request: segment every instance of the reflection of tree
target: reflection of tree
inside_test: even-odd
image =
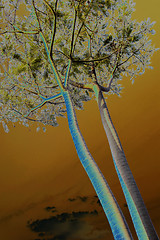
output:
[[[1,56],[3,65],[0,101],[1,105],[0,114],[2,123],[6,131],[9,131],[5,121],[22,121],[24,125],[28,126],[29,121],[39,122],[44,124],[53,126],[57,125],[56,116],[62,116],[66,110],[67,114],[69,127],[79,158],[93,185],[108,219],[115,239],[128,239],[132,238],[126,222],[118,205],[107,183],[91,155],[86,145],[79,128],[75,112],[74,107],[82,108],[82,101],[88,101],[90,98],[89,91],[94,92],[98,103],[103,123],[110,145],[115,165],[131,215],[139,239],[158,239],[144,204],[127,163],[119,139],[112,122],[102,92],[120,93],[121,87],[118,82],[121,78],[122,74],[130,75],[132,79],[138,73],[145,69],[150,63],[150,57],[154,51],[148,39],[148,33],[153,32],[152,25],[149,20],[139,23],[131,20],[131,14],[133,10],[133,4],[130,0],[128,4],[124,0],[116,1],[99,1],[94,0],[88,1],[66,1],[56,0],[54,4],[45,0],[35,2],[34,0],[25,0],[24,2],[17,0],[11,2],[8,0],[1,4],[5,6],[2,12],[4,19],[4,31],[1,32],[2,43],[1,44]],[[22,17],[19,16],[19,10],[25,2],[26,15]]]

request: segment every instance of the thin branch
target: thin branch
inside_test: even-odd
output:
[[[84,25],[84,23],[83,21],[79,29],[76,37],[74,42],[73,47],[72,53],[74,53],[75,48],[77,41],[79,35]]]
[[[84,21],[83,21],[80,19],[82,22],[82,23],[80,27],[74,42],[73,47],[72,53],[74,53],[75,48],[77,41],[79,35],[82,29],[85,24]],[[92,1],[88,10],[88,12],[87,12],[85,17],[87,18],[88,15],[92,7],[92,5],[93,1]],[[87,27],[87,26],[86,25],[86,27]],[[90,29],[90,31],[91,31],[91,30]]]
[[[48,7],[50,9],[54,16],[54,22],[53,26],[51,39],[50,50],[50,56],[52,56],[54,42],[56,31],[56,25],[57,19],[56,15],[57,7],[58,0],[56,0],[55,7],[55,11],[50,4],[45,0],[43,0]]]
[[[90,92],[94,92],[94,90],[93,89],[95,84],[99,86],[97,87],[99,87],[101,91],[105,92],[109,92],[111,90],[107,87],[104,87],[99,84],[98,82],[94,83],[86,84],[81,83],[70,80],[70,82],[69,82],[72,86],[83,89],[89,90]]]
[[[40,97],[45,101],[55,100],[61,98],[62,96],[60,92],[59,94],[57,94],[53,96],[47,98],[42,96],[42,95],[39,94]]]
[[[69,78],[69,75],[71,68],[72,61],[70,59],[69,61],[66,73],[65,77],[64,86],[67,87]]]
[[[44,87],[40,86],[41,89],[41,87],[44,88],[53,88],[51,89],[58,88],[60,86],[58,85],[55,85],[51,86],[42,86]]]
[[[59,87],[58,83],[57,85],[48,86],[44,86],[44,88],[53,88],[51,89],[58,88]],[[63,77],[65,80],[65,78],[66,77],[61,76],[61,79]],[[62,81],[62,84],[64,84],[64,81]],[[40,85],[40,87],[41,87],[41,86]]]
[[[14,19],[13,22],[15,23],[16,20],[16,16],[18,5],[19,0],[17,0],[15,7],[14,15]]]
[[[74,15],[74,19],[73,23],[72,36],[71,43],[70,52],[70,56],[72,56],[73,50],[74,37],[75,33],[75,29],[77,16],[77,11],[75,8]]]
[[[56,25],[57,19],[56,14],[54,18],[54,23],[52,31],[52,37],[50,47],[50,56],[52,56],[53,48],[54,42],[56,31]]]
[[[49,16],[44,12],[42,11],[37,8],[36,9],[37,11],[45,15],[45,16]]]
[[[28,65],[32,76],[34,80],[35,85],[36,84],[39,95],[40,93],[40,91],[39,86],[37,82],[37,80],[34,75],[32,71],[32,69],[30,63],[28,61],[27,65]]]
[[[133,36],[130,36],[131,38],[145,32],[147,29],[147,28],[144,29],[136,33],[135,32]]]
[[[86,29],[87,33],[88,37],[89,37],[88,41],[88,45],[89,57],[93,58],[92,57],[91,43],[91,36]]]
[[[10,31],[0,32],[0,35],[8,33],[16,33],[29,34],[39,34],[39,32],[34,31],[36,32],[32,31],[34,32],[30,31],[26,31],[21,30],[17,31]]]
[[[41,24],[38,16],[35,4],[35,2],[36,1],[32,0],[32,4],[34,9],[34,11],[38,25],[40,32],[42,32]]]
[[[81,63],[92,62],[90,63],[94,62],[103,61],[109,58],[115,53],[119,50],[117,49],[109,55],[105,56],[101,58],[95,59],[94,58],[89,60],[77,60],[73,58],[72,57],[72,61],[77,63]]]
[[[88,90],[93,92],[93,84],[85,84],[77,82],[70,80],[69,83],[73,86],[78,88],[87,89],[88,89]]]
[[[52,102],[48,101],[47,103],[54,105],[66,104],[65,103],[64,101],[58,102]]]
[[[94,85],[95,84],[99,86],[97,87],[99,87],[101,91],[108,92],[110,90],[107,86],[107,88],[102,86],[98,83],[98,79],[97,76],[94,62],[92,62],[92,66],[91,67],[92,73],[95,79],[95,83],[92,84]],[[89,38],[88,45],[90,55],[93,60],[92,54],[91,41],[91,37],[88,33]],[[93,90],[93,87],[92,88]]]
[[[35,95],[39,96],[39,94],[35,92],[24,87],[17,84],[15,84],[13,85],[19,88],[29,92]]]
[[[46,50],[47,56],[48,54],[49,61],[50,63],[54,74],[57,82],[60,88],[60,89],[64,91],[65,90],[60,77],[56,67],[53,60],[52,55],[51,57],[50,52],[48,48],[47,43],[41,28],[40,29],[40,35],[44,44]],[[35,7],[34,0],[32,0],[33,8],[34,8],[34,12],[36,16],[38,24],[40,24],[39,20]],[[40,25],[39,26],[40,28]]]
[[[43,0],[48,7],[55,16],[56,14],[56,13],[52,6],[49,4],[47,0]],[[57,0],[56,0],[56,4],[55,4],[57,7]]]
[[[46,98],[41,95],[38,95],[43,99],[42,103],[39,104],[35,107],[31,109],[27,115],[24,116],[27,117],[30,115],[31,111],[32,112],[39,108],[40,108],[46,104],[46,103],[52,101],[50,100],[55,100],[63,96],[61,94],[57,94],[57,95],[50,97]]]
[[[26,117],[20,112],[17,110],[13,108],[10,109],[12,110],[19,114],[26,119],[32,121],[37,122],[41,122],[41,120],[31,119],[33,118]]]
[[[118,64],[121,48],[122,50],[122,46],[121,46],[118,51],[117,57],[116,58],[116,62],[111,75],[111,79],[110,79],[107,87],[110,91],[111,85],[112,83],[114,78],[114,74],[117,68],[118,68]]]
[[[59,50],[53,50],[53,52],[57,53],[61,53],[63,55],[68,59],[71,59],[70,56],[67,55],[63,52]]]
[[[37,96],[38,96],[45,101],[47,101],[47,102],[51,100],[55,100],[61,97],[62,97],[61,93],[58,94],[54,96],[49,97],[45,97],[41,94],[28,89],[24,87],[17,84],[14,84],[14,88],[15,86],[21,89],[25,89],[24,90],[29,92]],[[8,90],[10,89],[5,89],[10,91],[12,89]],[[58,86],[59,85],[55,86],[58,87]],[[53,86],[52,88],[54,88]]]
[[[96,30],[91,30],[85,23],[84,25],[90,32],[95,33],[95,31]],[[95,26],[95,29],[96,29],[97,26]]]
[[[134,54],[134,57],[138,59],[142,64],[144,66],[145,65],[143,61],[137,56]]]
[[[139,48],[134,51],[134,53],[129,56],[126,60],[119,64],[118,63],[118,67],[122,65],[127,62],[130,58],[134,56],[136,52],[137,52],[146,44],[142,44]]]
[[[40,108],[46,104],[46,101],[44,101],[38,105],[30,110],[25,116],[26,117],[28,117],[30,114],[32,112],[39,108]]]

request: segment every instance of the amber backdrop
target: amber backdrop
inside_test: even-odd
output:
[[[104,215],[99,206],[94,199],[95,194],[89,181],[78,159],[69,131],[67,123],[67,119],[59,119],[59,126],[55,128],[51,127],[47,127],[47,132],[36,132],[36,126],[32,125],[29,129],[17,124],[15,128],[10,124],[10,131],[7,135],[0,126],[0,228],[0,239],[5,240],[27,240],[37,238],[37,234],[30,231],[26,226],[28,220],[32,220],[47,218],[51,217],[51,213],[43,209],[48,206],[56,206],[57,214],[65,212],[71,213],[73,211],[92,211],[96,209],[98,212],[97,219],[95,216],[91,220],[91,214],[84,218],[86,222],[90,221],[92,228],[94,228],[93,237],[85,238],[89,230],[86,230],[84,224],[78,231],[84,234],[78,239],[112,239],[109,228]],[[121,97],[113,96],[108,97],[108,105],[113,121],[118,132],[130,166],[149,212],[157,231],[160,236],[160,162],[159,158],[160,154],[160,100],[160,50],[153,55],[152,64],[155,70],[147,70],[143,76],[137,77],[133,86],[127,78],[123,82],[125,87]],[[77,111],[78,119],[81,131],[92,154],[103,172],[127,218],[131,222],[114,168],[111,157],[107,141],[102,127],[100,118],[96,103],[92,101],[85,104],[85,111]],[[153,38],[156,47],[160,47],[160,13],[159,15],[160,4],[160,0],[137,0],[135,18],[140,21],[148,17],[157,22],[155,28],[157,33]],[[66,239],[75,239],[73,235],[71,237]],[[130,229],[134,230],[132,224]]]

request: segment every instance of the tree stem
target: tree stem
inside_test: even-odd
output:
[[[93,89],[95,93],[96,97],[101,116],[102,123],[106,133],[112,154],[115,167],[121,184],[133,222],[139,240],[157,240],[159,239],[153,225],[140,193],[126,159],[120,140],[111,119],[105,100],[101,91],[98,85],[94,85]]]
[[[105,179],[91,155],[87,147],[78,125],[76,116],[72,101],[68,91],[64,91],[63,96],[65,101],[67,112],[69,128],[76,148],[77,153],[82,164],[88,176],[91,181],[94,188],[98,196],[103,208],[106,215],[110,224],[111,228],[114,238],[118,240],[123,239],[127,240],[132,238],[130,231],[123,215],[118,205],[118,204],[111,191],[108,184]]]

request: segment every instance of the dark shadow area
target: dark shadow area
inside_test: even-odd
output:
[[[78,196],[73,198],[69,198],[68,200],[71,204],[76,201],[84,203],[88,202],[91,207],[95,202],[94,210],[90,211],[80,211],[64,212],[56,214],[54,212],[61,212],[54,206],[48,206],[44,209],[49,212],[52,216],[42,219],[32,220],[28,221],[27,226],[31,231],[37,233],[38,238],[34,240],[85,240],[83,239],[90,240],[95,240],[106,239],[107,229],[97,228],[96,223],[98,219],[100,209],[99,208],[99,204],[97,201],[97,197]],[[95,209],[96,205],[98,207]],[[72,205],[71,207],[70,209],[72,209]]]

